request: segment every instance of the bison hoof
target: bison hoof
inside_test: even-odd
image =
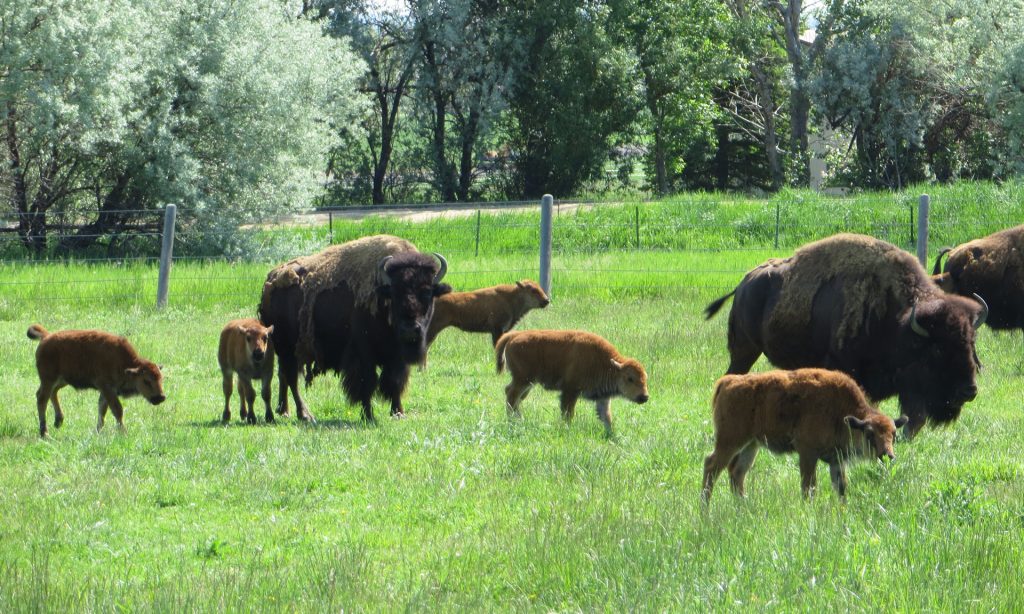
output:
[[[273,412],[268,411],[265,415],[265,422],[268,424],[272,424],[276,421],[274,417]]]
[[[54,428],[60,428],[62,425],[64,420],[63,416],[59,416],[55,418],[54,423]]]

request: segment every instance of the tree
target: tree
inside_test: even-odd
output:
[[[325,116],[344,122],[354,113],[352,91],[360,63],[345,48],[323,37],[318,26],[285,13],[278,1],[266,0],[240,6],[231,0],[164,2],[65,2],[26,11],[29,16],[5,15],[9,23],[16,17],[32,28],[5,31],[4,49],[21,51],[14,61],[5,58],[3,86],[12,206],[41,213],[54,206],[63,211],[99,209],[97,217],[63,245],[79,249],[126,224],[126,211],[146,210],[168,202],[181,203],[208,228],[219,224],[230,229],[240,219],[307,204],[320,185],[323,163],[332,133]],[[33,230],[32,249],[41,250],[46,242]]]
[[[366,152],[368,156],[371,175],[371,197],[374,204],[384,203],[387,199],[384,190],[398,136],[402,103],[410,91],[417,67],[418,51],[414,41],[413,16],[405,10],[382,8],[376,3],[366,0],[338,0],[323,3],[332,7],[329,13],[329,31],[344,40],[351,40],[353,46],[363,59],[365,70],[358,91],[371,97],[371,112],[365,115],[363,122]]]
[[[415,19],[416,42],[420,48],[422,60],[418,84],[418,98],[430,132],[430,146],[435,188],[442,201],[466,200],[470,198],[479,140],[505,105],[501,94],[508,87],[515,59],[514,42],[508,19],[513,14],[507,3],[496,0],[408,0]]]
[[[640,108],[640,101],[629,77],[635,66],[633,55],[614,43],[607,34],[608,10],[604,4],[596,1],[580,2],[558,0],[542,2],[524,1],[517,8],[515,31],[521,54],[510,90],[506,132],[514,162],[512,188],[516,195],[532,198],[547,192],[559,195],[572,194],[584,180],[595,175],[607,159],[613,136],[628,129]]]
[[[722,10],[721,2],[706,0],[683,2],[672,0],[618,0],[612,3],[612,21],[616,35],[636,56],[647,114],[645,130],[651,133],[653,144],[648,159],[655,192],[666,194],[684,165],[683,156],[693,142],[710,138],[718,113],[712,99],[713,90],[723,83],[726,77],[735,73],[737,60],[726,45],[725,26],[729,15]]]

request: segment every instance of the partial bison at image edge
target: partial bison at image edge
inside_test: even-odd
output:
[[[501,337],[495,347],[497,373],[502,373],[506,366],[513,379],[506,387],[506,407],[510,415],[519,416],[519,405],[536,382],[546,389],[560,391],[561,412],[566,422],[570,422],[574,416],[575,406],[580,396],[595,402],[597,416],[604,425],[607,435],[612,435],[612,420],[610,410],[610,398],[620,396],[641,405],[649,400],[646,371],[639,361],[622,356],[610,342],[596,334],[577,330],[529,330],[508,332]]]
[[[800,247],[791,258],[770,260],[750,271],[733,291],[711,303],[705,311],[707,318],[713,317],[730,297],[735,295],[728,322],[728,347],[731,359],[727,374],[746,374],[763,352],[772,365],[784,369],[819,367],[842,371],[853,377],[871,399],[877,402],[897,395],[908,421],[905,432],[910,439],[929,421],[937,425],[956,421],[963,405],[977,395],[975,377],[980,365],[975,350],[976,329],[984,323],[988,309],[980,297],[967,298],[943,293],[913,256],[886,242],[864,235],[840,234]]]
[[[307,383],[320,374],[331,370],[341,375],[346,398],[361,405],[363,420],[374,422],[371,400],[376,391],[391,403],[391,416],[404,416],[402,397],[409,380],[410,365],[423,363],[427,350],[427,334],[433,313],[435,298],[451,291],[450,285],[440,283],[447,271],[447,261],[439,254],[423,254],[411,242],[390,235],[376,235],[332,246],[316,254],[293,259],[271,270],[264,284],[258,314],[263,324],[274,327],[274,347],[278,358],[279,394],[278,414],[287,415],[287,392],[290,388],[299,420],[314,420],[299,392],[297,380],[300,369],[305,371]]]
[[[943,248],[937,255],[932,273],[935,281],[944,291],[964,296],[980,295],[991,309],[985,322],[992,330],[1005,330],[1024,329],[1024,225],[999,231],[952,248]],[[942,257],[948,253],[944,269]]]
[[[39,341],[36,351],[36,365],[40,381],[36,396],[40,436],[47,437],[46,412],[47,402],[52,403],[55,412],[54,427],[59,428],[65,418],[58,399],[59,390],[69,385],[77,389],[94,389],[99,391],[97,432],[102,429],[108,406],[120,428],[124,428],[123,409],[118,396],[129,397],[139,395],[155,406],[165,401],[162,373],[157,365],[140,357],[127,339],[107,332],[95,330],[65,330],[51,333],[38,324],[33,324],[27,331],[28,338]]]
[[[795,452],[799,455],[802,494],[807,498],[814,494],[817,463],[824,460],[829,466],[833,487],[840,499],[845,499],[847,485],[844,464],[855,456],[893,460],[895,456],[892,447],[896,429],[908,421],[906,416],[893,420],[870,405],[862,391],[852,379],[842,372],[819,369],[800,369],[740,375],[725,375],[716,382],[712,403],[715,438],[714,451],[705,458],[702,497],[705,504],[709,501],[715,480],[721,471],[728,467],[732,489],[739,496],[745,496],[744,480],[761,446],[776,454]]]

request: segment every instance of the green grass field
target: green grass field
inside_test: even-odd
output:
[[[713,383],[726,367],[725,316],[705,323],[700,310],[766,257],[784,254],[846,215],[815,202],[789,212],[792,229],[774,249],[774,206],[739,208],[665,203],[647,206],[650,249],[630,250],[628,229],[633,207],[607,207],[557,222],[553,304],[526,317],[523,328],[585,328],[604,335],[648,367],[651,401],[643,406],[613,400],[617,437],[608,441],[589,403],[581,403],[571,427],[561,422],[556,394],[537,389],[525,400],[521,421],[506,418],[502,393],[508,376],[497,376],[488,337],[447,330],[431,349],[429,369],[411,375],[405,420],[387,420],[387,406],[378,403],[379,425],[368,427],[342,398],[337,378],[321,377],[304,393],[319,424],[221,425],[222,396],[215,352],[220,328],[230,318],[252,315],[269,262],[318,249],[324,228],[266,231],[264,263],[182,262],[175,265],[169,309],[153,310],[156,270],[151,264],[0,264],[0,611],[98,611],[660,610],[1018,611],[1024,606],[1019,573],[1024,553],[1024,478],[1019,450],[1024,354],[1020,335],[980,333],[980,394],[951,428],[926,430],[911,443],[900,442],[890,466],[866,462],[851,468],[849,502],[838,503],[822,466],[815,500],[802,501],[795,458],[761,453],[747,481],[748,499],[737,500],[722,480],[706,514],[698,503],[703,460],[712,448],[709,399]],[[33,344],[24,333],[33,321],[51,328],[101,328],[127,335],[143,355],[163,365],[169,401],[155,408],[133,398],[126,402],[127,430],[95,432],[95,392],[64,390],[65,425],[46,441],[37,438]],[[452,284],[462,289],[536,276],[534,217],[508,215],[477,258],[472,251],[472,219],[415,225],[381,219],[336,226],[336,239],[383,230],[409,236],[423,249],[447,253]],[[1017,187],[936,199],[933,248],[993,230],[1023,208]],[[846,204],[853,225],[902,218],[913,195],[872,205]],[[894,400],[882,409],[896,416]]]

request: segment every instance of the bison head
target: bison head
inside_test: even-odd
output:
[[[162,385],[162,374],[160,368],[152,362],[143,361],[136,367],[127,368],[125,371],[130,389],[142,396],[153,405],[158,405],[166,399]]]
[[[531,308],[545,308],[550,303],[550,299],[541,287],[535,282],[531,280],[521,280],[516,282],[517,291],[526,298],[527,302]]]
[[[863,420],[851,415],[844,419],[854,435],[855,443],[854,447],[861,456],[894,460],[893,443],[897,429],[907,424],[910,419],[906,416],[901,416],[894,421],[884,414],[874,413]]]
[[[272,325],[269,327],[255,326],[243,327],[239,327],[241,332],[245,339],[246,351],[253,364],[260,364],[265,357],[271,350],[270,345],[271,336],[275,327]]]
[[[983,300],[975,295],[975,300],[951,295],[934,297],[916,304],[910,308],[901,326],[901,347],[905,348],[900,367],[894,372],[901,403],[911,416],[908,435],[913,436],[922,425],[925,416],[937,423],[947,423],[956,419],[965,403],[974,399],[977,393],[975,378],[980,366],[975,350],[976,331],[984,322],[988,310]]]
[[[434,310],[434,298],[451,292],[451,287],[441,282],[447,270],[447,262],[441,255],[434,253],[433,257],[416,252],[406,252],[384,258],[379,262],[380,282],[377,293],[386,306],[389,321],[394,332],[403,359],[409,363],[422,362],[427,352],[426,336]]]
[[[617,385],[619,394],[632,401],[641,404],[646,403],[649,398],[647,386],[647,375],[642,365],[634,359],[626,359],[623,363],[612,359],[612,365],[618,372]]]

